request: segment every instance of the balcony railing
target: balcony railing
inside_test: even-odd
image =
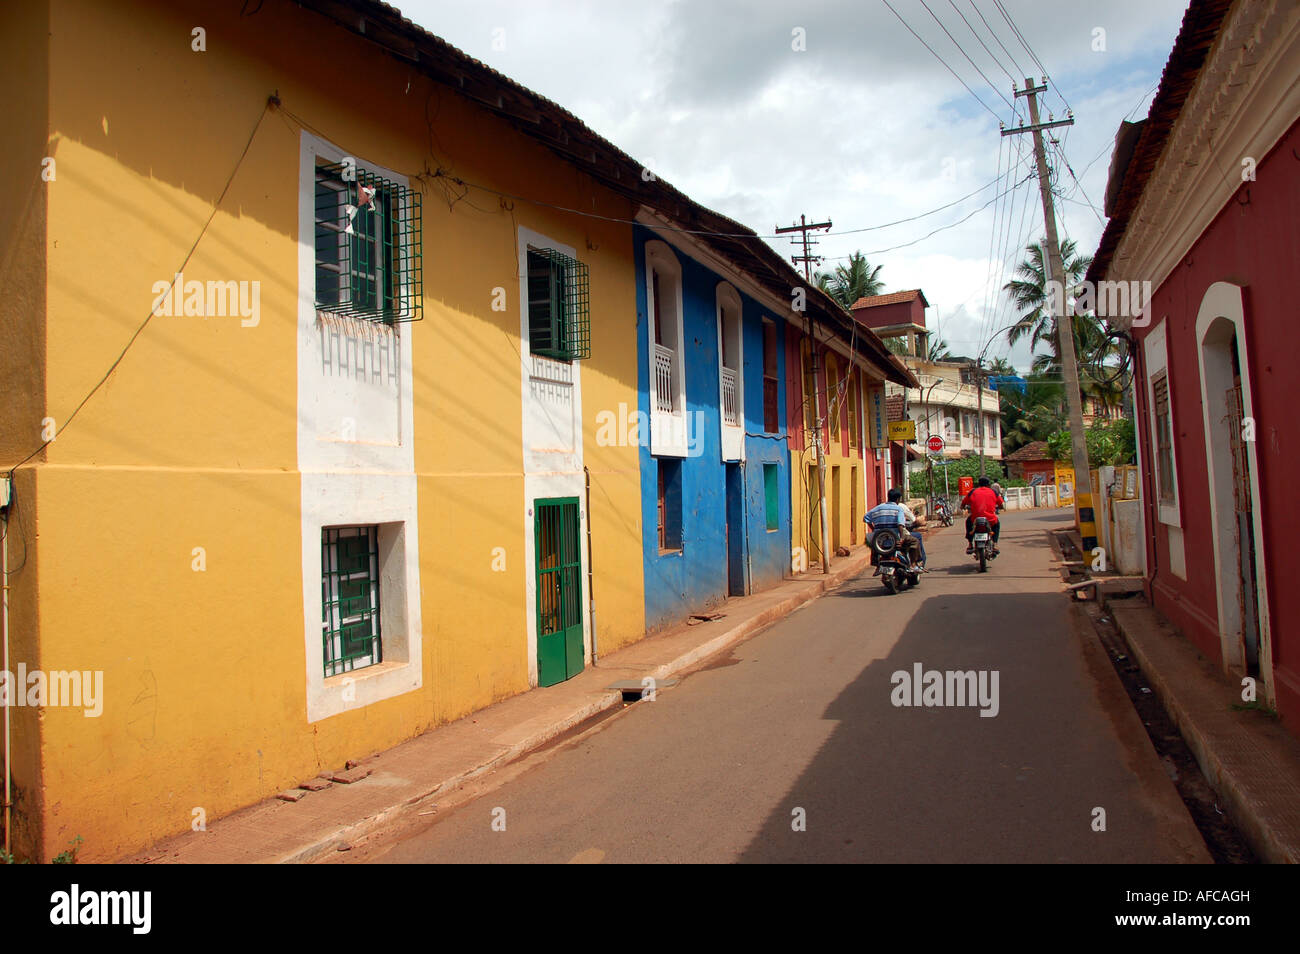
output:
[[[740,416],[738,394],[738,373],[733,369],[723,366],[721,370],[722,384],[723,418],[726,424],[736,426],[740,425]]]
[[[673,374],[675,358],[674,351],[659,344],[655,344],[655,406],[657,411],[667,413],[675,412],[676,392],[673,380]]]

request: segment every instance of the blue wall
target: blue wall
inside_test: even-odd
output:
[[[644,438],[640,449],[646,617],[647,630],[669,625],[725,600],[728,594],[728,557],[726,547],[726,465],[721,459],[716,288],[722,277],[673,248],[682,270],[683,335],[687,409],[696,456],[681,457],[683,509],[682,552],[659,555],[657,531],[657,462]],[[789,460],[786,441],[784,322],[741,292],[744,388],[745,460],[740,465],[744,499],[743,531],[747,590],[753,592],[773,585],[788,575],[790,556]],[[638,403],[645,420],[650,420],[650,379],[648,365],[648,302],[644,244],[657,236],[637,225],[634,236],[637,282]],[[778,432],[773,437],[763,435],[763,317],[773,318],[776,332],[778,399]],[[778,466],[778,530],[767,531],[763,464]]]

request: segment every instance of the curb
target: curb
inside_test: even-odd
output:
[[[1293,834],[1279,829],[1263,816],[1250,789],[1209,742],[1197,719],[1171,687],[1164,674],[1155,666],[1142,642],[1131,635],[1130,631],[1136,621],[1128,619],[1128,613],[1107,607],[1119,630],[1147,680],[1193,753],[1202,772],[1214,790],[1223,800],[1230,816],[1257,855],[1269,863],[1292,864],[1300,862],[1300,849]],[[1170,635],[1163,620],[1155,617],[1161,635]],[[1143,605],[1151,614],[1157,612]]]
[[[603,697],[579,707],[480,764],[433,785],[423,792],[314,839],[310,843],[267,861],[279,864],[305,863],[314,860],[342,842],[358,839],[421,806],[430,799],[521,758],[578,725],[621,704],[622,692],[611,691]],[[673,659],[649,671],[648,676],[657,680],[670,677],[742,641],[784,618],[796,609],[819,598],[858,574],[869,564],[870,554],[865,551],[856,556],[842,559],[845,564],[817,580],[815,585],[789,597]]]

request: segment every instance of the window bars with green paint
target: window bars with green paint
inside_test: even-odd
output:
[[[421,194],[352,164],[318,164],[316,169],[315,210],[316,308],[321,311],[369,320],[398,323],[422,318],[422,247]]]
[[[588,266],[551,248],[529,248],[527,256],[528,315],[531,353],[565,361],[590,358],[589,288]]]
[[[380,628],[380,590],[377,546],[377,525],[322,529],[322,591],[323,613],[322,624],[324,672],[326,677],[380,663],[382,659]]]

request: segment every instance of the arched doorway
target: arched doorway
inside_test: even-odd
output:
[[[1209,287],[1201,303],[1196,326],[1208,478],[1210,521],[1217,586],[1218,623],[1224,667],[1260,679],[1265,685],[1265,697],[1273,702],[1271,656],[1261,528],[1261,504],[1259,488],[1242,288],[1222,281]]]

